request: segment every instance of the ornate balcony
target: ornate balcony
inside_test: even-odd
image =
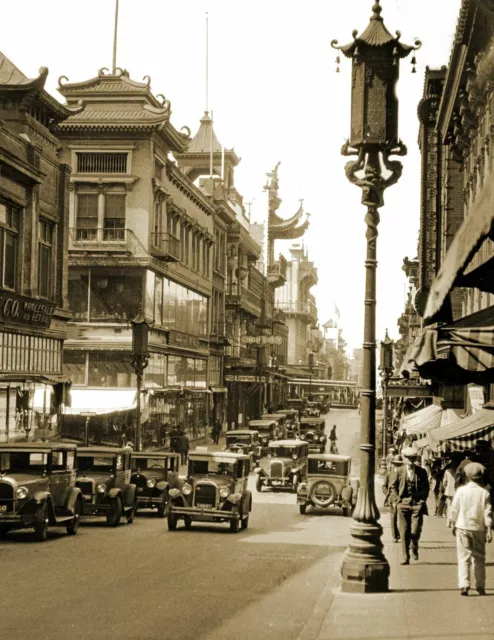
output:
[[[313,323],[317,322],[317,308],[315,304],[312,300],[304,302],[290,302],[280,301],[276,303],[278,309],[280,309],[287,315],[299,315],[305,318],[309,323]]]
[[[233,282],[228,284],[226,291],[226,306],[230,308],[236,307],[241,309],[256,317],[261,316],[261,295],[254,292],[238,283]]]
[[[109,254],[114,255],[121,254],[136,257],[145,257],[147,254],[146,250],[142,244],[130,229],[81,228],[71,228],[69,231],[69,250],[73,253],[77,253],[105,255]]]
[[[168,233],[153,233],[151,235],[151,240],[150,253],[159,259],[169,262],[177,262],[180,258],[180,244],[179,239]]]
[[[275,287],[279,287],[284,285],[286,281],[287,262],[284,256],[280,255],[278,261],[275,262],[267,268],[267,279],[271,286]]]

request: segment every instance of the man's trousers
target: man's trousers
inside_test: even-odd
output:
[[[470,588],[470,572],[473,571],[475,582],[475,588],[485,588],[486,564],[486,534],[484,530],[480,531],[472,531],[460,529],[456,529],[458,568],[458,580],[459,588]]]
[[[400,534],[403,559],[409,560],[410,554],[410,545],[413,550],[418,552],[419,541],[422,529],[423,521],[423,504],[413,505],[403,502],[399,502],[396,506],[398,514],[398,526]]]

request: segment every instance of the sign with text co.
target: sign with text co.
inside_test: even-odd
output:
[[[41,301],[30,298],[9,292],[0,291],[0,321],[39,327],[50,327],[53,314],[56,305],[49,302]]]
[[[242,344],[246,344],[262,346],[267,345],[278,345],[282,344],[282,336],[252,336],[246,335],[241,337]]]

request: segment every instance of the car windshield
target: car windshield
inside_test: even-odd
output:
[[[113,469],[114,455],[106,455],[90,456],[80,455],[78,458],[78,470],[83,472],[88,471],[107,472],[111,473]],[[118,455],[117,458],[117,469],[122,468],[122,456]]]
[[[156,458],[136,458],[132,460],[132,470],[139,469],[154,469],[157,471],[166,469],[166,459]]]
[[[278,457],[291,457],[295,454],[298,454],[296,447],[277,446],[279,447],[274,447],[270,449],[270,455]]]
[[[22,472],[27,473],[32,473],[36,474],[42,472],[48,461],[48,453],[30,452],[6,452],[0,454],[0,471],[4,473]]]
[[[233,444],[237,443],[248,444],[250,443],[251,439],[250,435],[246,434],[244,435],[230,435],[232,436],[227,435],[227,444]]]
[[[213,459],[211,460],[189,460],[189,475],[222,475],[234,477],[235,475],[235,469],[236,463],[234,462],[230,463],[222,462]]]

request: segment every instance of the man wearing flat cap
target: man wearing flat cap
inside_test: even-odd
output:
[[[475,444],[474,450],[459,466],[456,473],[456,487],[464,485],[468,482],[465,472],[466,465],[473,461],[479,463],[484,467],[483,484],[490,491],[491,499],[491,503],[494,499],[494,452],[489,441],[484,439],[478,439]]]
[[[429,482],[426,471],[416,463],[418,452],[414,447],[404,447],[401,453],[405,464],[398,469],[390,487],[397,497],[398,528],[400,535],[402,551],[402,559],[401,564],[406,565],[410,564],[410,555],[414,560],[418,560],[419,543],[423,522],[423,516],[428,514],[426,502],[429,494]]]
[[[392,457],[392,467],[386,474],[383,481],[383,491],[386,496],[384,506],[388,506],[390,510],[390,516],[391,534],[395,543],[399,542],[400,538],[400,534],[398,528],[397,504],[398,500],[398,496],[393,488],[393,484],[397,471],[405,463],[399,454]]]
[[[481,464],[473,462],[466,465],[464,470],[467,480],[466,484],[458,488],[451,505],[451,518],[453,525],[453,533],[456,537],[457,543],[458,573],[458,580],[461,596],[469,596],[471,572],[473,574],[475,586],[480,596],[485,594],[486,555],[485,550],[486,542],[492,542],[492,509],[489,493],[482,485],[485,469]]]

